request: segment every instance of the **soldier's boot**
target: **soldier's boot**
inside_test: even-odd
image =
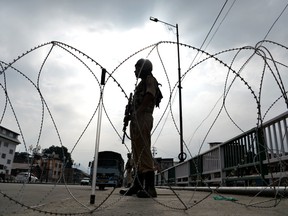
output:
[[[119,192],[121,195],[127,196],[131,196],[135,194],[140,190],[142,190],[143,183],[144,181],[143,174],[141,173],[137,173],[136,179],[134,181],[133,186],[126,190],[121,189]]]
[[[145,190],[142,190],[138,191],[137,196],[137,197],[142,198],[146,198],[153,197],[153,198],[157,197],[157,193],[155,187],[154,178],[155,176],[154,171],[150,171],[144,174],[145,182]]]

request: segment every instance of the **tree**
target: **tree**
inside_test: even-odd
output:
[[[26,152],[15,152],[14,158],[13,162],[18,163],[29,163],[29,158],[30,154]]]
[[[69,153],[67,148],[63,146],[61,147],[52,145],[52,146],[47,149],[43,149],[42,153],[48,155],[50,155],[54,153],[58,155],[59,155],[59,159],[63,161],[65,163],[65,167],[67,168],[71,168],[73,164],[73,161],[71,157],[71,154]]]

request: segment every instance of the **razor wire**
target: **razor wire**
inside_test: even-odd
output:
[[[181,79],[185,79],[188,74],[199,65],[203,64],[207,61],[212,59],[224,68],[228,69],[227,75],[224,87],[223,100],[222,106],[206,134],[198,152],[199,155],[207,136],[217,120],[223,108],[235,126],[241,129],[229,114],[229,112],[226,108],[226,98],[234,81],[238,79],[247,87],[255,101],[257,109],[257,126],[261,125],[264,118],[269,111],[280,99],[284,99],[287,105],[287,93],[279,71],[277,65],[287,66],[281,62],[277,62],[267,48],[262,45],[266,42],[287,49],[286,46],[270,41],[261,41],[261,46],[251,47],[244,47],[226,50],[215,54],[211,54],[202,50],[186,44],[178,44],[182,47],[198,51],[208,56],[191,66],[182,76]],[[40,138],[42,133],[45,109],[52,121],[59,140],[60,145],[63,146],[62,137],[58,129],[58,125],[53,117],[53,113],[50,109],[50,107],[42,93],[40,85],[40,79],[43,67],[49,59],[50,55],[56,47],[63,49],[67,54],[71,55],[89,71],[99,85],[99,81],[95,73],[87,63],[78,56],[79,55],[90,61],[98,67],[103,68],[98,62],[81,51],[71,46],[61,42],[53,41],[35,47],[19,56],[10,63],[0,62],[1,68],[0,76],[3,76],[3,83],[0,84],[5,96],[5,100],[4,109],[1,116],[0,124],[6,116],[5,114],[9,108],[12,110],[14,119],[17,123],[24,146],[27,152],[26,136],[23,132],[21,124],[18,120],[18,115],[14,108],[13,101],[10,100],[9,93],[9,88],[7,85],[6,73],[12,73],[7,69],[10,69],[24,77],[35,89],[40,96],[42,113],[37,142],[37,147],[40,143]],[[171,45],[175,45],[175,42],[167,41],[162,41],[146,47],[136,52],[128,57],[117,66],[110,74],[107,70],[109,77],[106,79],[105,84],[111,79],[115,82],[120,91],[128,99],[127,94],[122,86],[113,75],[120,70],[121,66],[126,63],[135,56],[145,51],[148,51],[147,57],[156,50],[169,86],[169,98],[162,115],[154,128],[153,134],[163,120],[164,116],[170,114],[173,121],[175,129],[180,133],[173,113],[172,104],[172,95],[176,92],[177,82],[172,89],[169,78],[165,66],[166,62],[161,58],[161,54],[158,47],[165,44]],[[41,65],[40,69],[38,73],[37,83],[35,83],[23,72],[14,66],[19,61],[31,53],[48,45],[51,46]],[[272,74],[282,94],[268,109],[263,117],[261,107],[261,91],[263,84],[263,79],[266,66]],[[249,80],[247,80],[241,76],[241,72],[245,66],[255,55],[260,56],[265,63],[262,70],[261,83],[259,87],[259,93],[257,96],[254,90],[249,84]],[[238,71],[233,68],[233,64],[236,59],[238,54],[244,50],[250,50],[254,51]],[[90,125],[98,109],[99,102],[86,125],[72,148],[71,153],[75,151],[82,137]],[[40,210],[27,207],[25,204],[10,196],[1,192],[3,196],[20,205],[23,207],[43,213],[62,215],[62,213],[44,212]],[[103,103],[104,111],[108,120],[116,135],[121,139],[120,133],[105,107],[105,103]],[[221,54],[233,52],[237,51],[230,65],[220,58]],[[183,202],[184,208],[179,208],[175,206],[169,206],[168,204],[162,203],[153,198],[157,203],[166,207],[181,210],[188,210],[195,205],[187,205]],[[99,206],[92,210],[80,202],[78,203],[88,209],[90,213],[96,212],[109,198],[114,191],[114,189],[103,201]],[[228,78],[231,71],[234,77],[228,86]],[[41,204],[50,193],[47,193],[44,197],[38,204]],[[77,200],[70,191],[67,186],[67,190],[73,199]],[[19,192],[24,193],[25,183]],[[275,69],[274,71],[268,62],[272,63]],[[54,190],[57,185],[57,183],[50,189]],[[159,137],[165,124],[164,124],[158,135]],[[184,141],[186,149],[190,150]],[[176,195],[172,187],[169,188]],[[121,200],[121,196],[114,204]],[[181,201],[181,197],[176,197]],[[66,213],[68,214],[75,215],[72,213]],[[129,150],[126,144],[125,147]],[[68,161],[63,161],[64,164]],[[208,196],[201,201],[204,201]],[[88,213],[86,211],[82,213]],[[265,54],[267,53],[269,57]]]

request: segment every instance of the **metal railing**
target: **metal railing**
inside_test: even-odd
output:
[[[214,147],[205,152],[177,165],[164,170],[157,174],[156,184],[161,185],[174,185],[181,186],[204,185],[237,186],[260,186],[269,184],[288,185],[288,138],[287,134],[288,130],[287,125],[288,112],[286,112],[262,124],[261,127],[256,127]]]

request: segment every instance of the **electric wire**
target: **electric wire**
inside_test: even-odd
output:
[[[208,32],[201,45],[199,49],[202,50],[202,46],[203,47],[211,32],[219,18],[223,11],[228,1],[229,0],[225,0],[225,1],[222,7],[221,8],[221,9],[213,23]],[[191,63],[189,67],[191,67],[193,64],[199,53],[197,52]],[[234,4],[233,2],[232,6]]]

